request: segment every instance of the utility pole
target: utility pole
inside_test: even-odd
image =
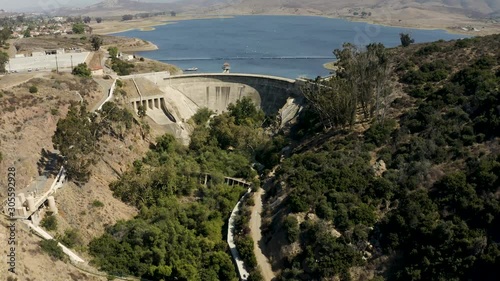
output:
[[[73,65],[72,54],[71,57],[71,68],[73,71]]]
[[[56,73],[60,73],[58,71],[58,65],[57,54],[57,52],[55,56],[56,64]]]

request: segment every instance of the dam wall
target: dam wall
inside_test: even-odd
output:
[[[217,113],[221,113],[227,110],[228,105],[244,97],[250,97],[256,105],[262,109],[267,114],[276,114],[281,107],[286,104],[288,97],[297,98],[301,97],[299,88],[294,80],[279,77],[247,74],[226,74],[219,73],[215,74],[196,74],[173,76],[165,78],[157,84],[168,96],[175,99],[170,95],[175,95],[180,93],[199,108],[206,107]],[[182,116],[182,118],[188,119],[192,116]]]
[[[146,115],[155,123],[159,125],[185,143],[189,140],[189,130],[185,123],[196,113],[198,109],[206,107],[218,114],[225,112],[230,103],[234,104],[240,99],[248,97],[268,115],[278,116],[281,127],[296,117],[302,107],[302,95],[300,89],[300,81],[284,78],[271,76],[248,74],[218,73],[201,73],[175,76],[166,76],[162,74],[142,74],[138,77],[129,77],[136,86],[137,95],[129,99],[130,105],[136,114],[140,105],[146,109]]]

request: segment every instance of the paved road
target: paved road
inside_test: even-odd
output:
[[[254,242],[254,253],[256,257],[259,266],[262,272],[265,281],[271,281],[275,276],[271,266],[268,259],[263,253],[259,245],[262,239],[261,227],[262,219],[261,215],[263,207],[262,201],[262,197],[265,192],[261,187],[254,195],[253,199],[255,204],[252,211],[250,222],[250,226],[251,236]]]

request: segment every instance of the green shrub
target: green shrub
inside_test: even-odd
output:
[[[79,64],[72,70],[72,74],[77,76],[84,77],[91,77],[91,71],[88,67],[86,63],[85,62],[80,64]]]
[[[65,235],[60,238],[60,242],[64,245],[70,248],[72,248],[77,245],[81,244],[81,239],[79,234],[77,230],[75,229],[67,229],[64,234]]]
[[[85,33],[85,28],[86,28],[85,24],[81,23],[75,23],[74,25],[73,23],[72,29],[73,33],[77,34],[81,34]]]
[[[299,227],[298,221],[295,216],[288,215],[284,221],[283,226],[287,235],[288,242],[291,243],[297,241],[300,232]]]
[[[49,254],[50,256],[60,260],[63,260],[64,258],[64,254],[62,250],[63,249],[58,246],[58,242],[56,240],[50,239],[52,240],[44,240],[40,242],[40,245],[43,251]]]
[[[98,200],[94,200],[92,203],[92,207],[102,207],[104,206],[104,202],[103,204],[102,202]]]
[[[427,56],[433,53],[441,51],[441,47],[439,47],[436,43],[432,43],[431,45],[420,48],[416,53],[417,56]]]
[[[255,268],[257,265],[257,261],[253,250],[254,246],[254,243],[252,238],[247,236],[248,237],[236,237],[235,242],[236,246],[241,257],[247,267],[251,269]]]
[[[365,133],[365,138],[366,142],[374,144],[378,146],[380,146],[386,143],[389,139],[392,132],[393,131],[396,124],[394,120],[388,120],[383,123],[377,123],[372,125]]]
[[[251,197],[246,200],[246,205],[249,206],[254,206],[255,204],[254,199]]]
[[[112,58],[112,68],[117,74],[122,76],[125,75],[129,75],[134,67],[134,65],[130,63],[123,61],[117,58]]]
[[[264,278],[260,269],[259,268],[255,268],[257,269],[252,270],[249,274],[247,281],[263,281],[264,279]]]
[[[37,93],[38,92],[38,88],[37,87],[33,85],[34,86],[30,86],[29,88],[29,92],[32,93]]]
[[[411,70],[401,77],[401,82],[408,84],[414,85],[418,85],[424,83],[426,80],[424,73],[419,70]]]
[[[57,225],[58,226],[56,217],[52,215],[48,215],[44,217],[41,222],[41,226],[48,230],[53,231],[57,229]]]

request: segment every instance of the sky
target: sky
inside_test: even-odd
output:
[[[7,11],[17,11],[21,10],[26,9],[37,11],[44,11],[62,7],[67,6],[74,6],[81,7],[100,2],[103,0],[0,0],[0,9],[3,9]],[[172,0],[138,0],[144,2],[172,2]]]

